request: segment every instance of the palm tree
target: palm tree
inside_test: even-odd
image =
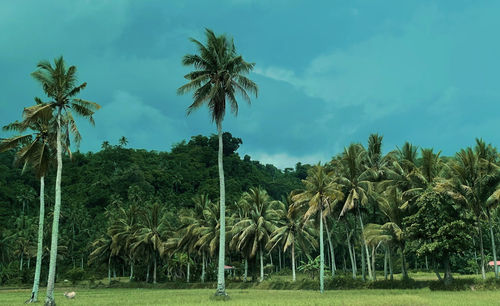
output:
[[[128,141],[126,137],[124,136],[122,136],[119,140],[119,146],[121,147],[125,147],[128,143]]]
[[[50,128],[50,124],[54,122],[51,117],[40,117],[38,120],[29,122],[15,122],[4,127],[3,129],[12,131],[23,132],[29,129],[34,133],[25,135],[4,139],[0,145],[0,152],[22,145],[21,149],[17,152],[15,162],[19,164],[23,164],[23,172],[29,163],[34,167],[36,174],[40,181],[39,210],[39,216],[36,265],[32,292],[30,302],[37,302],[42,259],[44,226],[45,206],[44,196],[45,176],[48,170],[49,165],[53,159],[54,147],[54,134]]]
[[[233,231],[234,235],[230,244],[233,248],[240,250],[249,250],[248,257],[253,258],[259,251],[260,263],[260,283],[264,278],[263,251],[264,247],[268,242],[271,234],[276,228],[275,224],[279,218],[279,210],[283,203],[276,201],[272,201],[270,197],[265,190],[260,187],[253,187],[247,192],[243,193],[242,200],[246,202],[250,210],[248,217],[237,222],[233,227]]]
[[[72,114],[72,111],[88,119],[93,124],[93,115],[95,111],[101,107],[98,104],[85,100],[74,98],[78,93],[86,87],[86,83],[77,86],[76,70],[75,66],[66,67],[63,57],[55,58],[53,67],[49,61],[42,61],[37,64],[38,69],[31,74],[38,82],[40,82],[45,93],[51,101],[43,104],[40,99],[36,98],[38,104],[24,109],[25,122],[37,121],[40,117],[45,118],[55,110],[56,116],[56,146],[57,166],[55,190],[55,201],[52,233],[51,250],[47,291],[46,305],[55,305],[53,293],[54,289],[57,254],[57,248],[59,221],[61,205],[61,187],[62,165],[62,133],[65,132],[65,139],[69,144],[69,133],[73,134],[76,143],[78,144],[81,138]]]
[[[369,277],[372,278],[372,273],[371,269],[369,252],[367,247],[365,238],[363,236],[364,226],[361,214],[360,208],[367,205],[373,188],[372,181],[375,175],[374,170],[365,166],[366,156],[366,151],[362,145],[358,144],[351,144],[344,152],[339,161],[340,174],[336,176],[336,181],[342,186],[342,190],[348,195],[341,210],[340,217],[344,216],[349,211],[354,210],[359,220],[361,229],[361,237],[362,273],[364,279],[365,273],[365,252],[366,254],[366,265],[368,268]]]
[[[220,206],[210,201],[206,195],[202,195],[200,201],[203,205],[203,209],[200,222],[201,227],[198,230],[199,238],[195,245],[195,246],[202,254],[202,282],[204,282],[205,278],[206,259],[204,255],[209,254],[212,258],[218,249],[220,234],[219,210]]]
[[[166,242],[165,235],[168,229],[168,226],[158,203],[154,203],[148,210],[151,213],[143,212],[142,217],[142,222],[139,223],[139,228],[135,235],[135,240],[131,247],[131,251],[134,253],[143,246],[150,250],[150,254],[153,260],[153,283],[156,284],[157,266],[157,261],[158,255],[162,257],[164,250],[164,242]],[[148,272],[149,270],[149,263],[148,265]]]
[[[450,173],[448,180],[439,182],[435,188],[439,191],[445,191],[457,201],[464,205],[474,215],[476,222],[476,227],[478,231],[481,256],[481,270],[483,279],[486,279],[485,268],[485,261],[482,232],[481,220],[486,214],[488,198],[494,193],[500,181],[500,170],[494,161],[497,157],[496,151],[490,146],[486,146],[482,140],[477,139],[477,144],[475,150],[469,147],[458,152],[449,167]],[[496,250],[494,254],[496,258]]]
[[[302,217],[304,212],[298,207],[294,206],[292,200],[291,200],[293,193],[290,193],[287,197],[287,201],[283,202],[287,204],[282,206],[283,210],[279,211],[281,218],[278,226],[271,236],[266,248],[271,250],[277,246],[282,247],[285,253],[289,247],[291,249],[292,281],[296,282],[295,263],[295,245],[298,244],[302,250],[307,250],[309,245],[316,249],[318,245],[315,237],[317,233],[314,231],[311,219],[305,222]]]
[[[199,54],[189,54],[184,56],[182,62],[186,66],[194,66],[195,70],[184,76],[189,82],[178,89],[178,94],[184,94],[194,90],[193,97],[194,101],[188,108],[188,114],[206,103],[211,114],[212,119],[217,125],[219,143],[218,160],[220,191],[220,230],[218,272],[218,282],[216,295],[226,296],[224,279],[225,249],[225,190],[223,164],[222,122],[224,118],[227,98],[232,111],[236,116],[238,109],[238,103],[236,99],[236,94],[240,95],[243,99],[250,103],[250,99],[246,91],[253,93],[257,96],[257,85],[245,76],[252,70],[255,64],[244,61],[242,56],[237,54],[233,40],[224,35],[216,36],[213,31],[206,29],[206,35],[207,41],[205,45],[194,38],[189,39],[197,46]]]
[[[344,195],[340,190],[340,186],[334,182],[333,173],[327,173],[324,166],[319,163],[308,171],[308,175],[306,179],[302,181],[305,186],[305,190],[291,198],[297,204],[293,205],[299,207],[307,204],[308,208],[304,215],[304,221],[317,215],[319,220],[320,250],[320,292],[324,293],[324,253],[323,230],[324,217],[330,210],[330,204],[336,201],[341,201]]]
[[[111,265],[113,257],[114,252],[113,251],[113,239],[107,232],[106,234],[92,242],[91,247],[94,250],[89,254],[88,264],[90,265],[97,262],[103,262],[107,261],[108,269],[108,282],[111,282]]]

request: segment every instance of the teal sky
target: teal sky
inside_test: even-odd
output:
[[[33,104],[33,96],[43,96],[40,86],[29,76],[38,61],[63,55],[68,64],[77,66],[79,79],[89,84],[80,97],[100,103],[103,108],[95,115],[96,127],[80,120],[79,126],[83,136],[80,151],[99,150],[104,139],[116,144],[120,136],[127,136],[131,147],[168,151],[172,145],[193,135],[214,133],[215,129],[205,108],[188,117],[185,113],[192,97],[176,95],[176,89],[186,81],[182,77],[189,69],[181,65],[181,56],[196,51],[188,37],[204,40],[204,27],[234,36],[236,47],[246,60],[256,63],[255,71],[249,76],[259,84],[260,93],[249,108],[242,100],[238,117],[227,114],[223,128],[244,141],[239,153],[281,167],[292,166],[298,161],[310,163],[328,160],[352,142],[365,142],[371,132],[384,135],[384,152],[408,141],[423,147],[433,147],[450,156],[461,148],[474,144],[474,137],[480,137],[497,146],[500,141],[500,38],[500,1],[368,1],[267,1],[234,0],[230,1],[30,1],[20,5],[18,1],[0,1],[0,70],[2,74],[0,85],[0,126],[21,118],[22,108]]]

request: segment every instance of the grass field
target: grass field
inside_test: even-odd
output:
[[[500,291],[473,291],[451,292],[432,292],[428,289],[412,290],[366,290],[328,291],[322,294],[316,291],[257,290],[228,290],[231,299],[227,301],[214,301],[209,299],[215,291],[207,289],[173,290],[158,289],[76,289],[77,295],[74,300],[68,300],[63,295],[63,290],[56,290],[56,299],[57,305],[200,305],[500,305]],[[30,294],[30,290],[0,290],[0,305],[21,305]],[[40,290],[43,298],[44,290]]]

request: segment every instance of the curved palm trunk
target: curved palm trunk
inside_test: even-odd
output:
[[[292,261],[292,281],[295,282],[296,280],[295,263],[295,247],[294,242],[293,240],[291,247],[292,247],[291,251]]]
[[[49,271],[47,285],[47,293],[45,305],[55,306],[55,302],[53,293],[54,291],[56,267],[57,258],[58,236],[59,221],[61,205],[61,188],[62,166],[62,156],[61,133],[61,109],[59,108],[57,116],[57,137],[56,135],[57,142],[56,148],[57,160],[57,165],[55,189],[55,201],[53,219],[51,243],[50,255]]]
[[[40,179],[40,201],[39,224],[38,233],[37,254],[36,265],[32,293],[31,298],[31,302],[37,302],[38,298],[39,282],[40,278],[42,258],[43,246],[43,239],[44,217],[44,211],[45,207],[44,200],[44,175]]]
[[[495,278],[498,278],[498,268],[497,263],[496,248],[494,239],[494,235],[492,226],[491,217],[489,210],[487,212],[488,221],[489,225],[490,233],[492,248],[494,264],[495,276]]]
[[[219,145],[218,158],[219,181],[220,185],[220,228],[219,247],[218,270],[217,285],[216,296],[226,296],[225,287],[224,271],[225,259],[225,184],[224,180],[223,159],[223,152],[222,131],[221,122],[218,122],[217,125]]]
[[[483,243],[482,230],[479,219],[478,217],[477,224],[479,232],[480,244],[481,262],[481,268],[482,278],[485,279],[486,279],[485,268],[485,260]]]
[[[327,234],[327,238],[329,243],[330,254],[331,266],[331,271],[332,277],[335,277],[336,267],[335,261],[335,257],[333,245],[329,229],[326,220],[326,216],[324,219],[325,229]]]
[[[364,225],[363,223],[361,214],[358,207],[358,214],[361,228],[362,248],[362,253],[364,248],[365,252],[366,252],[366,266],[367,264],[369,278],[373,280],[372,271],[370,263],[370,258],[369,251],[364,235]],[[364,273],[364,269],[363,267],[363,271]],[[363,252],[362,255],[364,255]]]
[[[323,293],[324,291],[324,251],[323,232],[323,219],[321,216],[321,211],[319,212],[320,216],[320,293]]]

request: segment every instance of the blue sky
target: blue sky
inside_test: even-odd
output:
[[[79,125],[83,138],[80,151],[99,150],[104,139],[116,144],[120,136],[127,136],[131,147],[152,150],[170,150],[172,145],[193,135],[215,133],[215,127],[204,108],[186,117],[186,108],[191,102],[191,96],[176,96],[176,89],[185,82],[182,76],[190,69],[181,65],[181,56],[196,51],[188,37],[204,40],[204,27],[233,36],[237,48],[247,61],[256,62],[255,70],[250,76],[259,86],[259,96],[249,108],[243,100],[238,117],[227,114],[223,128],[244,141],[239,155],[249,154],[254,159],[282,167],[292,166],[298,161],[312,163],[328,160],[352,142],[365,142],[370,133],[378,132],[384,136],[384,150],[389,151],[408,140],[422,147],[434,147],[449,156],[465,146],[473,145],[475,137],[481,137],[497,146],[500,141],[500,77],[500,42],[498,38],[500,2],[496,1],[271,1],[229,0],[225,1],[34,1],[22,6],[16,1],[0,1],[0,70],[3,76],[0,85],[0,126],[19,119],[23,108],[32,104],[34,96],[43,96],[41,89],[30,76],[38,61],[64,55],[68,64],[77,66],[79,79],[89,84],[80,97],[100,103],[103,108],[95,115],[96,127],[80,120]]]

